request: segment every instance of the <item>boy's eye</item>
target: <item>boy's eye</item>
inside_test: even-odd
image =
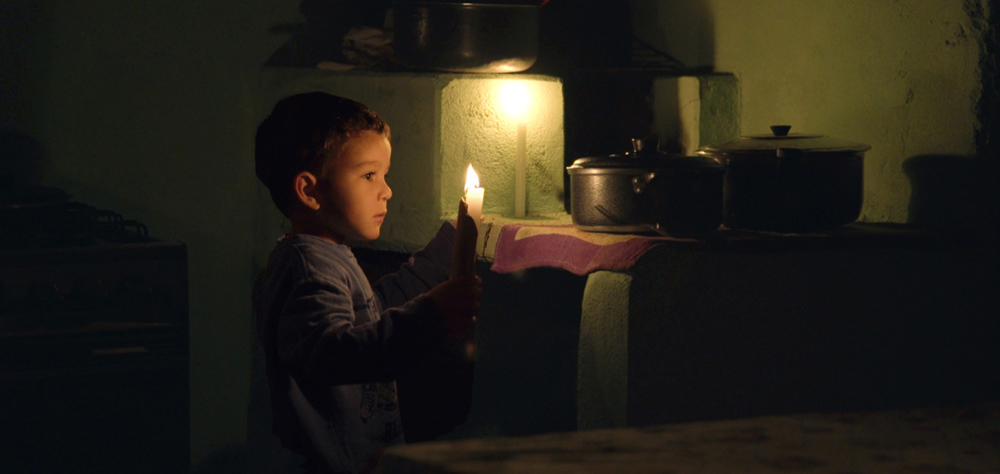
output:
[[[364,177],[367,180],[371,180],[372,178],[375,174],[374,172],[369,172],[365,174]]]

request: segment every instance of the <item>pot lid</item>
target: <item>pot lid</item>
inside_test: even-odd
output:
[[[705,156],[689,156],[667,153],[657,150],[657,140],[638,140],[633,140],[634,146],[633,151],[603,156],[583,157],[576,160],[566,170],[591,169],[658,169],[687,170],[710,169],[724,169],[722,165],[712,158]]]
[[[724,143],[702,147],[696,153],[703,156],[707,155],[748,154],[773,154],[779,149],[791,149],[798,150],[803,153],[844,152],[861,152],[869,150],[871,146],[867,144],[820,135],[793,133],[788,133],[792,126],[786,125],[771,126],[772,134],[767,134],[743,136]]]

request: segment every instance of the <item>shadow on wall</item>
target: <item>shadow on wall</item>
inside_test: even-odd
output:
[[[4,53],[0,55],[0,126],[28,125],[36,97],[43,89],[35,84],[44,83],[49,69],[46,52],[50,49],[50,36],[47,31],[53,9],[48,2],[24,1],[0,1],[0,50]]]
[[[706,0],[661,0],[654,2],[635,2],[634,29],[642,35],[644,40],[659,47],[689,68],[704,71],[714,71],[715,53],[715,30],[714,19],[710,10],[706,4]]]
[[[0,128],[0,195],[16,192],[38,184],[43,174],[44,162],[44,146],[32,137],[18,130],[5,128]]]
[[[193,467],[192,474],[244,474],[248,473],[247,452],[246,446],[241,445],[226,445],[214,451],[205,457]]]
[[[954,230],[997,231],[1000,227],[1000,194],[995,186],[998,181],[997,165],[986,160],[967,156],[947,155],[920,155],[908,159],[903,165],[903,170],[911,183],[911,196],[909,204],[909,223],[929,227]]]
[[[562,76],[576,69],[617,68],[628,67],[633,33],[632,26],[632,10],[629,2],[609,2],[605,0],[551,0],[540,9],[539,49],[537,63],[526,72]]]

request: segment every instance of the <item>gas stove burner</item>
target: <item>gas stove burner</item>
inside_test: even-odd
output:
[[[56,248],[137,243],[152,241],[145,225],[137,221],[125,219],[121,214],[76,202],[53,202],[45,205],[6,207],[0,207],[0,249],[23,249]]]

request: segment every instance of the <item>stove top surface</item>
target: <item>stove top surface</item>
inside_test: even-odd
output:
[[[119,213],[94,207],[83,203],[69,201],[48,203],[34,206],[12,206],[0,207],[0,252],[30,249],[44,249],[86,247],[105,245],[140,243],[157,241],[149,236],[146,226],[138,221],[126,219]]]

